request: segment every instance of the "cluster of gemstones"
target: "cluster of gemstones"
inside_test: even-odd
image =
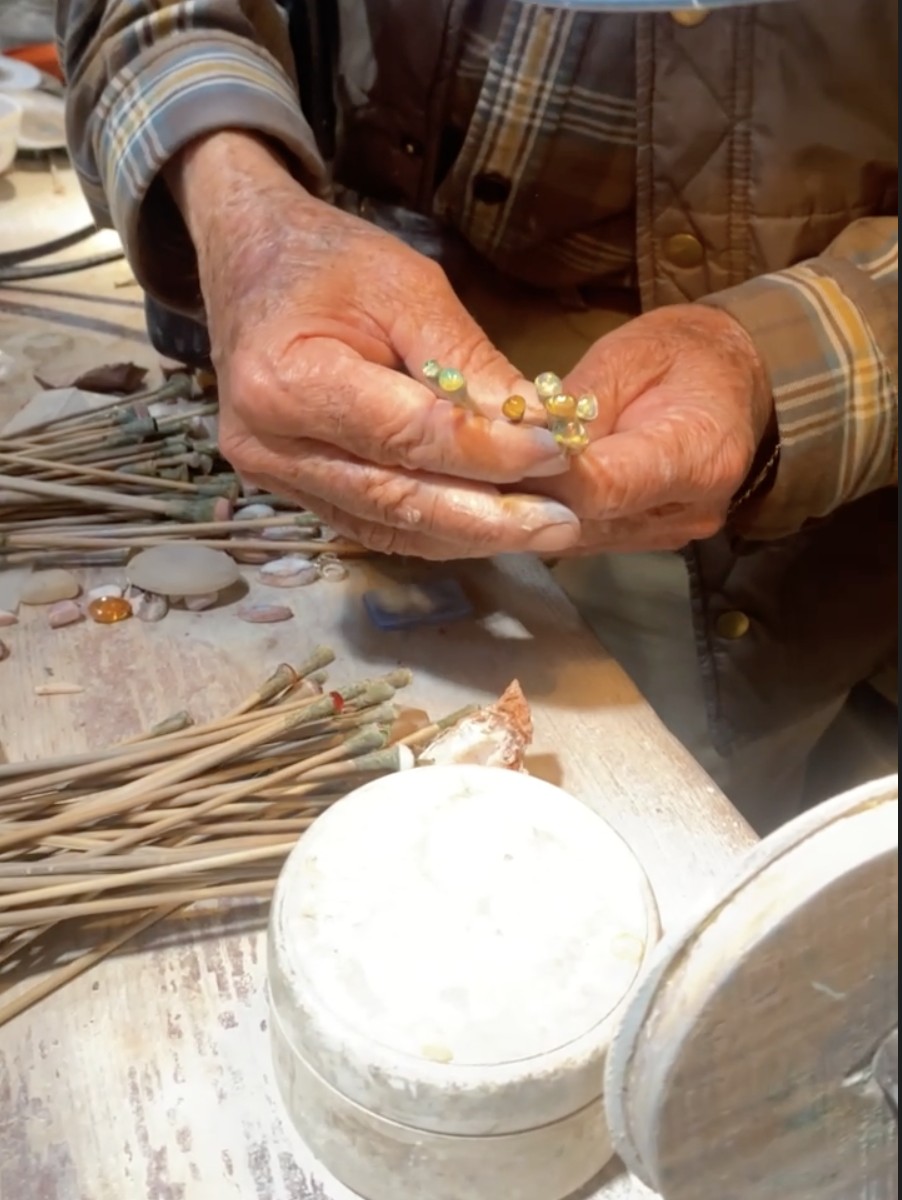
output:
[[[560,446],[571,454],[578,454],[588,446],[590,439],[585,425],[598,417],[598,402],[596,396],[588,392],[576,397],[565,392],[562,380],[554,372],[543,372],[534,381],[537,394],[546,412],[548,428]],[[437,360],[431,359],[425,363],[422,370],[425,379],[436,386],[443,394],[456,403],[463,403],[467,401],[466,380],[461,371],[453,367],[443,367]],[[510,395],[502,404],[502,414],[510,422],[516,424],[523,421],[527,412],[527,401],[522,395]]]
[[[586,393],[576,397],[565,392],[561,378],[552,372],[543,372],[534,381],[537,394],[546,412],[548,427],[558,444],[571,453],[579,453],[588,446],[590,440],[585,424],[598,417],[598,401],[594,394]],[[526,412],[526,400],[523,396],[513,395],[507,398],[502,407],[502,414],[514,424],[523,420]]]

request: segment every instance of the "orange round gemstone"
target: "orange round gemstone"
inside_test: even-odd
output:
[[[570,421],[577,417],[577,399],[571,395],[564,393],[560,393],[545,400],[545,409],[551,417],[558,420]]]
[[[524,397],[520,395],[511,395],[503,402],[502,409],[502,413],[506,419],[512,423],[518,423],[524,419],[526,411],[526,401]]]
[[[132,616],[132,608],[128,600],[120,597],[111,596],[94,599],[88,606],[88,614],[96,623],[105,624],[117,623]]]

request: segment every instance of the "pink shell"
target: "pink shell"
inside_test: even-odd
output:
[[[240,619],[250,623],[273,623],[285,621],[293,618],[294,614],[292,610],[285,606],[261,603],[244,605],[238,609],[237,614]]]
[[[84,615],[78,603],[73,600],[62,600],[52,605],[48,614],[48,623],[53,629],[69,625],[82,620]]]

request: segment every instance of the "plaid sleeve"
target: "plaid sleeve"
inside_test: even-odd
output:
[[[898,483],[898,230],[896,218],[865,218],[850,224],[820,257],[707,297],[703,302],[725,309],[747,329],[755,342],[772,385],[779,436],[779,460],[772,486],[759,502],[744,509],[740,531],[749,537],[773,539],[795,532],[809,519],[823,517],[838,507],[872,491]]]
[[[293,74],[294,68],[283,17],[271,0],[59,0],[57,7],[58,46],[67,84],[67,131],[73,162],[95,220],[118,231],[138,281],[163,304],[197,316],[200,300],[195,256],[186,229],[161,178],[161,170],[179,150],[200,135],[227,128],[250,129],[280,146],[299,178],[312,190],[322,191],[326,175],[310,130],[301,112]]]

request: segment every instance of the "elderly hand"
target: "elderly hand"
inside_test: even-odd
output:
[[[442,559],[523,551],[561,553],[578,541],[580,524],[570,510],[548,498],[512,492],[510,485],[566,472],[569,464],[546,430],[519,428],[466,411],[437,396],[417,376],[430,358],[464,371],[473,400],[494,408],[520,378],[463,310],[441,270],[395,238],[308,195],[267,148],[244,134],[226,132],[201,140],[185,150],[166,177],[194,240],[218,378],[221,450],[245,479],[301,502],[340,532],[375,550]]]
[[[769,385],[750,336],[730,315],[703,305],[680,305],[654,311],[633,320],[597,341],[564,381],[566,391],[578,396],[589,390],[598,396],[600,415],[588,428],[593,442],[574,462],[567,476],[543,482],[542,490],[562,501],[582,519],[583,534],[576,552],[671,550],[713,535],[724,525],[732,499],[745,480],[774,409]]]

